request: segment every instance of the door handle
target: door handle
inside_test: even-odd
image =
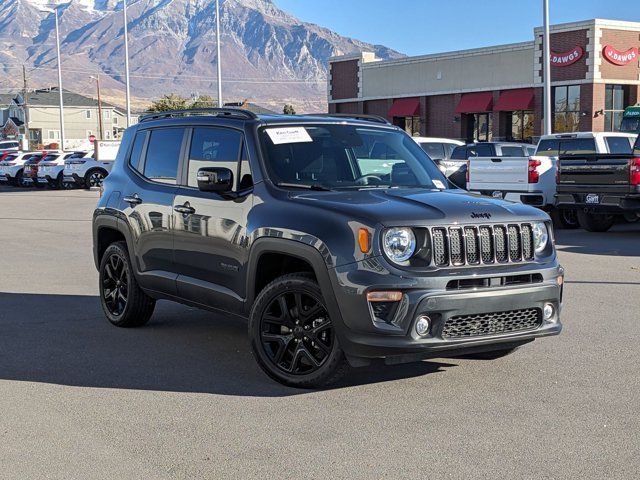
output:
[[[183,205],[178,205],[174,206],[174,211],[175,211],[184,215],[194,214],[196,210],[195,210],[188,202]]]
[[[137,193],[133,194],[134,195],[124,197],[123,200],[131,205],[138,205],[142,203],[142,199],[139,197]]]

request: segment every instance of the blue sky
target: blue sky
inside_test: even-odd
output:
[[[342,35],[348,36],[372,43],[379,43],[409,55],[425,54],[531,40],[533,35],[533,28],[542,24],[542,0],[331,0],[273,0],[279,7],[303,20],[327,27]],[[550,0],[550,11],[551,23],[561,23],[596,18],[636,21],[640,21],[640,11],[637,0]]]

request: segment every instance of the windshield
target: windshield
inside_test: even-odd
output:
[[[447,181],[431,159],[414,140],[403,132],[394,129],[340,124],[329,124],[325,125],[305,124],[304,126],[264,127],[260,129],[260,138],[263,146],[268,175],[275,184],[291,188],[342,189],[406,187],[417,187],[447,189]]]
[[[620,127],[620,131],[626,133],[640,133],[640,117],[635,116],[633,117],[623,117]]]

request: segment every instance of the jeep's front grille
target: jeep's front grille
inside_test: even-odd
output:
[[[431,229],[431,233],[433,256],[433,264],[440,267],[449,265],[456,266],[501,263],[529,261],[534,259],[532,226],[528,224],[521,224],[472,226],[460,227],[435,227]]]
[[[454,316],[446,320],[443,327],[442,338],[460,338],[493,335],[537,329],[542,323],[541,311],[538,307],[529,309],[515,310],[490,313]]]

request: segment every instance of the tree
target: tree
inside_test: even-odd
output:
[[[286,115],[295,115],[296,113],[295,108],[290,104],[285,104],[285,105],[283,109],[283,113]]]
[[[158,100],[153,101],[148,111],[153,112],[160,112],[174,110],[184,110],[189,108],[188,101],[187,99],[181,96],[174,94],[164,95],[164,96]]]
[[[218,106],[216,101],[211,96],[207,95],[201,95],[193,100],[193,103],[188,107],[193,109],[202,108],[214,108]]]

